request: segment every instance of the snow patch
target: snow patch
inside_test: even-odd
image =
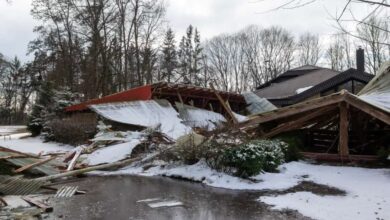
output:
[[[165,201],[153,203],[149,203],[148,206],[152,208],[167,207],[179,206],[183,205],[183,203],[179,201],[173,200],[171,201]]]
[[[131,154],[133,149],[141,142],[139,139],[134,139],[129,142],[122,143],[104,147],[100,149],[96,150],[92,153],[87,155],[87,163],[91,166],[106,163],[112,163],[126,158]]]
[[[313,87],[314,86],[306,86],[308,87],[299,88],[296,90],[296,94],[299,94]]]
[[[64,153],[70,151],[74,149],[74,147],[69,145],[62,145],[58,143],[52,142],[42,142],[44,141],[40,137],[36,137],[20,138],[32,134],[28,133],[18,133],[20,134],[16,134],[10,135],[11,139],[7,138],[0,138],[0,146],[14,150],[26,153],[31,153],[35,154],[44,153],[42,154],[51,153]]]

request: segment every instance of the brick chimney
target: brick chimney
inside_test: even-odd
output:
[[[356,68],[358,72],[364,72],[365,70],[364,52],[364,51],[360,46],[356,51]]]

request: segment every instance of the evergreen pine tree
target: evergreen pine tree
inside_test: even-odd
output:
[[[187,78],[188,82],[185,82],[190,84],[194,83],[194,78],[193,73],[191,70],[192,63],[193,57],[193,39],[192,41],[193,35],[193,26],[191,25],[189,25],[188,29],[187,27],[185,42],[185,55],[184,53],[186,66],[185,73],[185,77]]]
[[[54,91],[53,86],[51,82],[47,81],[42,83],[39,88],[36,102],[35,103],[32,108],[32,112],[29,118],[27,127],[30,132],[31,132],[33,136],[36,136],[40,134],[44,126],[45,122],[45,115],[49,112],[48,107],[51,106],[54,101]]]
[[[191,69],[192,74],[194,77],[194,84],[200,86],[202,82],[201,75],[202,66],[201,62],[202,58],[202,54],[203,48],[201,47],[200,36],[200,35],[197,29],[195,29],[194,38],[194,42],[195,46],[194,48]]]
[[[169,28],[166,33],[162,49],[163,56],[162,61],[162,78],[167,80],[167,82],[171,82],[171,80],[173,80],[176,67],[177,67],[177,59],[175,43],[174,37],[175,38],[174,34],[171,28]]]

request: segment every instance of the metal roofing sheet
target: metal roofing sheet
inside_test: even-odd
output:
[[[55,164],[51,161],[47,162],[47,163],[39,165],[35,167],[34,167],[30,169],[46,175],[51,175],[59,173],[59,170],[55,168]],[[14,158],[4,159],[8,162],[16,166],[22,167],[31,164],[38,162],[41,159],[26,157],[24,158]],[[0,157],[5,157],[9,156],[18,155],[20,154],[14,152],[0,151]]]

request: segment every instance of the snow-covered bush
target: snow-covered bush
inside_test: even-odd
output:
[[[224,152],[220,162],[221,165],[227,167],[234,168],[233,174],[242,177],[247,177],[252,176],[264,171],[267,172],[271,172],[275,171],[278,166],[284,162],[285,156],[284,152],[287,148],[287,144],[281,141],[277,140],[254,140],[247,143],[241,145],[235,148],[230,148]]]
[[[76,100],[78,100],[79,94],[73,93],[67,88],[62,88],[58,90],[54,89],[53,84],[49,82],[44,82],[39,88],[37,96],[37,100],[35,100],[35,104],[33,105],[31,115],[30,115],[27,127],[29,129],[33,136],[39,135],[42,131],[44,137],[48,140],[53,139],[53,130],[50,125],[52,120],[59,118],[64,112],[64,108],[75,103]]]

